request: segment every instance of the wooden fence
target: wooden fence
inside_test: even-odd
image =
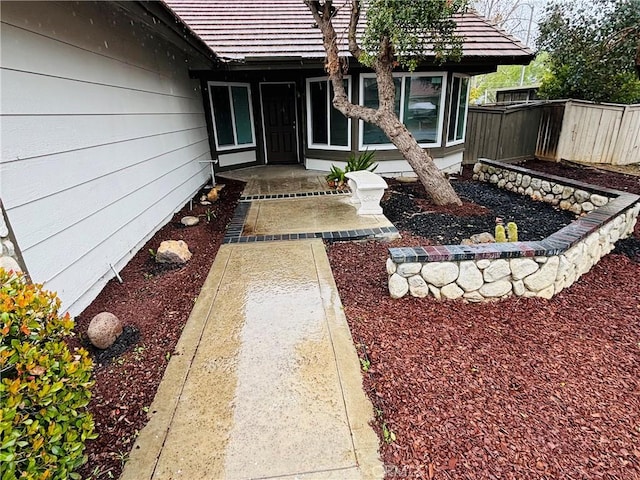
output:
[[[615,165],[623,165],[640,162],[640,105],[626,105],[596,104],[584,101],[568,100],[505,106],[470,107],[464,158],[464,164],[474,163],[479,157],[505,161],[517,161],[535,157],[555,161],[566,160],[590,163],[607,163]]]
[[[606,163],[616,165],[623,165],[640,162],[640,105],[627,105],[595,104],[588,102],[571,100],[566,102],[563,122],[555,160],[565,159],[579,162],[592,163]]]
[[[541,111],[538,104],[531,103],[527,104],[469,107],[465,149],[463,159],[463,164],[474,164],[478,158],[486,158],[508,162],[515,162],[533,158],[536,149],[537,129],[540,122]]]

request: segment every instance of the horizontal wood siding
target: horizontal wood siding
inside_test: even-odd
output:
[[[199,83],[188,78],[189,55],[107,3],[95,2],[3,2],[1,14],[2,128],[1,198],[32,279],[57,292],[72,315],[81,312],[113,275],[108,264],[121,269],[136,251],[208,180],[210,169],[206,163],[211,157]]]

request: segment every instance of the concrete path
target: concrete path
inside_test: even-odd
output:
[[[149,424],[141,431],[120,479],[247,479],[270,478],[332,479],[381,478],[384,470],[378,458],[378,438],[368,423],[373,419],[372,407],[362,389],[360,366],[321,239],[246,243],[223,245],[218,253],[171,360],[152,406]]]

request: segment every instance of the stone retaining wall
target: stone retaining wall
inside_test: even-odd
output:
[[[21,266],[20,257],[12,238],[5,216],[4,210],[0,203],[0,266],[6,270],[22,271],[24,270]]]
[[[572,284],[615,247],[615,242],[630,235],[633,231],[640,209],[639,196],[531,171],[523,168],[492,161],[483,161],[474,167],[476,178],[561,206],[575,212],[579,208],[583,216],[540,242],[522,242],[392,248],[387,263],[390,296],[397,299],[408,294],[419,298],[430,296],[440,299],[464,299],[473,302],[503,298],[511,295],[550,298]]]
[[[522,195],[526,195],[537,201],[543,201],[578,214],[591,212],[596,208],[606,205],[611,198],[602,194],[582,188],[560,183],[563,179],[558,178],[552,179],[541,178],[527,173],[518,172],[508,168],[503,168],[488,164],[479,162],[474,165],[473,179],[494,184],[499,188],[505,189]],[[592,186],[582,185],[592,190]]]

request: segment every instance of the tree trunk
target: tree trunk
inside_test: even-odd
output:
[[[391,115],[383,115],[376,124],[382,129],[413,169],[426,191],[436,205],[454,204],[461,205],[461,201],[448,180],[438,168],[430,155],[418,143],[406,126],[399,121],[394,113]]]
[[[427,193],[436,205],[454,204],[461,205],[461,201],[444,175],[440,172],[432,158],[425,150],[420,147],[417,141],[396,115],[394,109],[395,88],[392,73],[394,66],[393,46],[389,38],[385,37],[381,40],[379,52],[373,66],[378,86],[379,108],[375,109],[353,104],[348,99],[343,84],[342,65],[340,61],[336,34],[331,21],[332,13],[332,2],[327,0],[322,4],[316,0],[305,0],[323,36],[323,42],[327,57],[326,69],[334,89],[333,106],[347,117],[359,119],[378,126],[386,134],[415,172]],[[356,28],[360,12],[360,0],[353,0],[349,29],[349,46],[352,54],[358,61],[361,53],[356,41]]]

